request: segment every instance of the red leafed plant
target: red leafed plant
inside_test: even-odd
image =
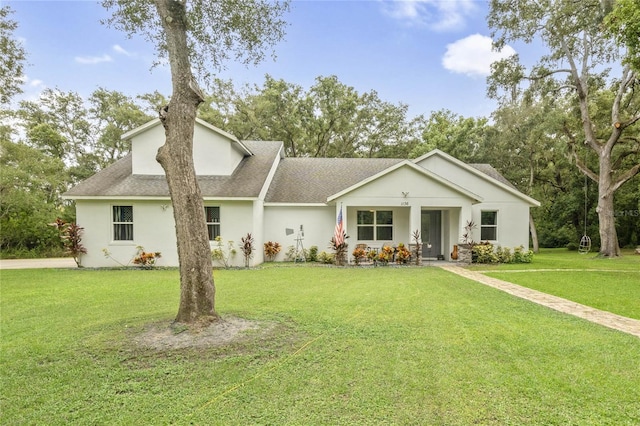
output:
[[[269,261],[273,261],[277,255],[281,250],[281,245],[277,242],[267,241],[269,242],[264,243],[264,249],[265,255]]]
[[[79,226],[75,223],[68,223],[58,217],[55,222],[50,224],[58,229],[59,234],[66,252],[71,255],[78,267],[81,267],[81,261],[80,256],[87,253],[87,249],[81,244],[84,228]]]

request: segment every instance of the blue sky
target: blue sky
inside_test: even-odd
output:
[[[286,18],[289,23],[285,40],[275,47],[276,60],[268,59],[257,67],[227,63],[227,69],[218,73],[221,78],[231,78],[236,84],[264,82],[264,74],[309,88],[318,76],[336,75],[341,82],[354,87],[360,92],[375,90],[384,101],[409,104],[409,116],[427,115],[436,110],[447,109],[464,116],[488,116],[495,108],[495,103],[486,98],[486,79],[491,61],[502,54],[490,50],[490,32],[486,24],[488,2],[481,0],[415,0],[393,1],[382,0],[324,1],[294,0]],[[154,58],[153,47],[140,38],[128,39],[124,34],[101,25],[99,21],[109,15],[98,3],[87,1],[56,1],[0,0],[1,5],[9,5],[15,12],[12,18],[20,23],[16,35],[23,43],[28,55],[23,99],[34,99],[45,88],[57,88],[87,96],[98,87],[121,91],[132,96],[157,90],[166,95],[170,95],[170,76],[167,67],[150,68]],[[510,45],[502,55],[517,52]]]

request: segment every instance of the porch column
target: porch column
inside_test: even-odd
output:
[[[467,224],[467,222],[473,220],[473,213],[471,204],[464,204],[461,206],[459,220],[458,235],[461,236],[465,232],[464,229]],[[475,234],[474,237],[475,239]]]
[[[418,231],[422,232],[421,213],[422,207],[414,205],[410,207],[410,221],[409,219],[410,226],[409,243],[412,244],[414,243],[413,236],[414,231],[418,230]]]

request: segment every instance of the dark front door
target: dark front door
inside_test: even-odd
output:
[[[422,243],[423,241],[422,254],[424,258],[435,258],[439,255],[441,255],[442,226],[441,221],[441,211],[437,210],[423,210],[421,213]]]

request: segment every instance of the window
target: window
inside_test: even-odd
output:
[[[357,234],[358,240],[385,241],[389,241],[393,239],[393,211],[383,211],[363,210],[361,211],[357,211]]]
[[[209,240],[211,241],[215,240],[216,237],[220,236],[220,207],[209,206],[205,206],[205,214]]]
[[[112,206],[113,214],[113,241],[133,241],[133,206]]]
[[[497,240],[497,211],[482,211],[481,214],[481,241],[493,241]]]

